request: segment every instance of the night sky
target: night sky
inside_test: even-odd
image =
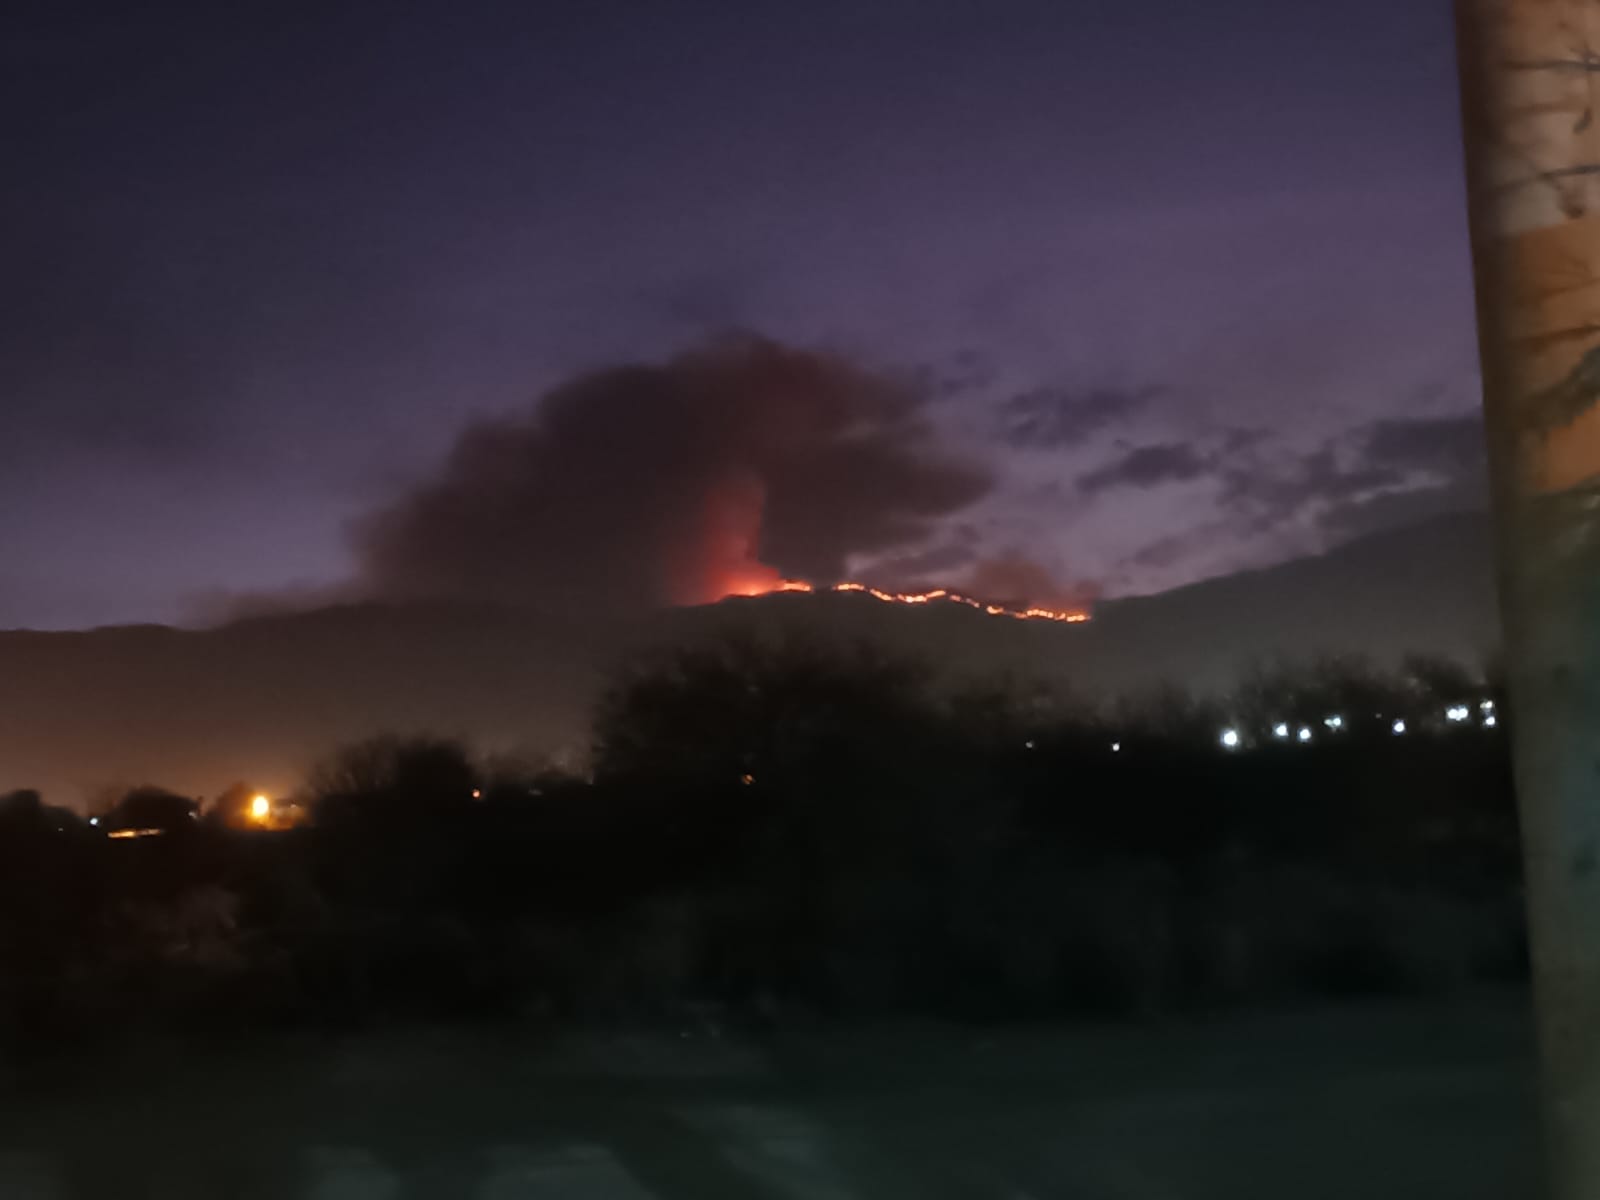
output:
[[[431,581],[555,570],[573,554],[595,586],[636,587],[617,556],[639,556],[638,514],[670,524],[669,493],[696,507],[705,466],[717,497],[765,497],[764,557],[786,572],[912,582],[976,579],[1008,562],[1107,595],[1159,590],[1477,502],[1481,481],[1475,361],[1449,9],[1445,3],[1144,0],[874,0],[722,3],[588,3],[209,6],[47,5],[0,28],[0,628],[200,619],[241,596],[437,592]],[[615,481],[566,451],[617,446]],[[567,426],[541,425],[536,401],[554,390]],[[861,398],[862,409],[820,406],[808,388]],[[773,449],[795,427],[807,452]],[[599,501],[637,484],[639,504]]]

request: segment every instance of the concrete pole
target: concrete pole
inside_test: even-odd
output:
[[[1600,403],[1600,37],[1600,0],[1458,0],[1458,35],[1485,409],[1495,500],[1499,569],[1515,762],[1525,853],[1528,904],[1553,1194],[1561,1200],[1600,1200]]]

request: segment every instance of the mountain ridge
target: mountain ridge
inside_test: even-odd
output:
[[[290,790],[317,756],[342,742],[377,732],[428,732],[467,737],[488,749],[537,754],[583,745],[589,706],[612,668],[632,655],[739,631],[872,640],[961,674],[1031,675],[1087,692],[1131,691],[1164,680],[1206,690],[1223,687],[1253,660],[1358,653],[1381,660],[1416,651],[1476,660],[1497,642],[1487,518],[1465,513],[1362,539],[1317,556],[1196,583],[1170,592],[1104,601],[1090,622],[1073,625],[990,616],[958,604],[896,605],[856,593],[776,594],[620,619],[612,615],[556,614],[483,606],[352,605],[251,617],[205,630],[136,625],[75,632],[0,631],[0,788],[38,786],[57,799],[80,802],[103,787],[155,781],[197,795],[215,793],[237,779],[275,790]]]

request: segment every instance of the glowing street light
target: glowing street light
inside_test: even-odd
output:
[[[1340,730],[1343,726],[1343,718],[1339,715],[1330,715],[1324,719],[1324,725],[1331,730]]]
[[[1446,711],[1446,717],[1448,721],[1455,723],[1465,722],[1468,719],[1469,713],[1468,705],[1451,705]]]
[[[1117,753],[1121,751],[1122,747],[1122,743],[1119,741],[1115,741],[1111,743],[1111,748],[1112,752]]]
[[[1497,718],[1492,712],[1484,717],[1482,725],[1486,728],[1493,728],[1497,726]]]
[[[1276,723],[1272,728],[1273,737],[1280,739],[1287,739],[1289,735],[1289,727],[1287,723]]]
[[[251,799],[249,810],[251,819],[259,823],[264,822],[268,819],[271,813],[271,801],[266,795],[258,794]]]
[[[1297,736],[1297,740],[1301,743],[1308,743],[1312,740],[1313,734],[1311,728],[1307,726],[1302,726],[1298,729]]]
[[[1236,749],[1240,744],[1240,736],[1237,729],[1229,728],[1222,731],[1220,739],[1223,746],[1229,749]]]
[[[1391,728],[1394,735],[1402,735],[1406,732],[1407,728],[1406,722],[1402,719],[1397,719],[1393,721]]]

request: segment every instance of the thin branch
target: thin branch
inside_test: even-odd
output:
[[[1496,191],[1510,191],[1536,183],[1545,183],[1558,188],[1561,181],[1581,177],[1600,175],[1600,164],[1583,164],[1569,167],[1544,169],[1538,170],[1536,174],[1520,179],[1497,185]]]
[[[1528,350],[1536,352],[1570,341],[1586,338],[1600,333],[1600,324],[1591,323],[1541,334],[1529,335],[1514,339],[1517,344]]]
[[[1525,288],[1528,294],[1527,300],[1535,303],[1584,291],[1600,285],[1600,281],[1588,261],[1575,254],[1566,253],[1544,273],[1551,282],[1545,286]]]
[[[1501,64],[1503,69],[1511,71],[1575,71],[1585,73],[1600,72],[1600,56],[1587,51],[1582,57],[1571,59],[1556,58],[1527,60],[1509,60]]]
[[[1569,425],[1592,407],[1600,395],[1600,346],[1585,353],[1564,379],[1552,386],[1527,398],[1514,419],[1525,432],[1546,433]]]

